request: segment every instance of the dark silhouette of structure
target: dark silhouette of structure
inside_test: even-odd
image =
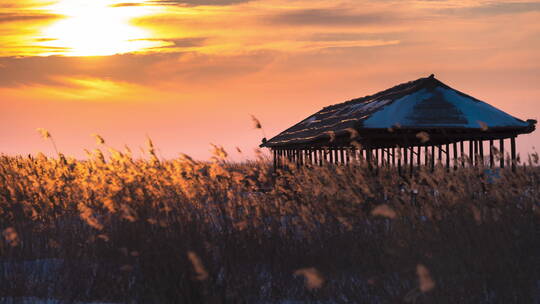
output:
[[[396,166],[400,171],[409,167],[411,171],[415,165],[425,165],[434,168],[436,161],[447,168],[474,166],[504,167],[505,143],[506,138],[510,140],[510,154],[509,163],[515,170],[516,162],[516,151],[515,138],[520,134],[530,133],[535,130],[536,120],[520,120],[482,101],[451,88],[432,76],[405,83],[375,94],[326,107],[269,140],[263,142],[260,146],[270,148],[273,154],[274,168],[281,168],[288,162],[304,165],[322,165],[326,163],[346,164],[352,161],[367,161],[370,166]],[[485,152],[489,152],[489,161],[485,160]]]

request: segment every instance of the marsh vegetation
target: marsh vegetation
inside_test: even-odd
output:
[[[160,160],[149,141],[147,159],[134,159],[129,152],[105,148],[88,153],[87,160],[77,160],[60,154],[53,158],[39,154],[35,156],[0,156],[0,298],[28,296],[59,299],[67,302],[86,301],[141,303],[281,303],[286,300],[309,303],[532,303],[540,298],[540,174],[537,155],[531,155],[527,164],[518,166],[516,172],[501,170],[496,178],[477,167],[448,172],[440,166],[433,171],[420,168],[411,176],[401,176],[393,169],[380,168],[376,174],[364,164],[299,168],[292,165],[274,175],[269,161],[262,156],[253,161],[242,163],[228,162],[226,151],[216,145],[213,159],[203,162],[194,160],[186,155],[170,160]]]

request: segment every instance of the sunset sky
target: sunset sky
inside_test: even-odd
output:
[[[252,127],[251,114],[259,118],[269,138],[325,106],[374,93],[400,83],[434,74],[440,80],[455,88],[487,102],[521,119],[540,119],[540,1],[428,0],[151,0],[144,1],[87,0],[0,0],[0,154],[54,153],[49,143],[40,138],[35,128],[45,128],[51,132],[60,151],[78,157],[84,156],[84,150],[97,148],[92,133],[103,135],[110,147],[121,148],[126,144],[135,151],[144,146],[146,136],[151,137],[164,158],[174,158],[181,152],[203,159],[210,155],[210,143],[223,145],[235,159],[241,159],[234,147],[239,147],[250,158],[264,134]],[[522,153],[540,146],[540,131],[518,137],[518,150]]]

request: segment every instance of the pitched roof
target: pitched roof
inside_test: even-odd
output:
[[[514,117],[486,103],[452,88],[441,82],[432,75],[431,76],[404,83],[378,93],[326,107],[286,130],[261,145],[265,147],[304,144],[345,133],[349,130],[354,129],[362,134],[374,129],[386,129],[398,126],[402,129],[467,129],[474,130],[502,128],[523,131],[531,127],[529,123]]]

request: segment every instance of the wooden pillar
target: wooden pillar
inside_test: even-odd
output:
[[[294,151],[289,149],[288,151],[289,153],[289,158],[288,156],[289,162],[291,162],[292,164],[294,157],[293,158],[293,153]]]
[[[368,157],[369,152],[370,154],[370,149],[363,149],[363,158],[366,163],[369,162]]]
[[[474,165],[474,144],[472,140],[470,140],[469,143],[469,161],[470,167],[473,167]]]
[[[345,162],[348,164],[350,163],[351,159],[351,154],[353,153],[354,149],[355,148],[347,148],[346,155],[345,153],[346,158]]]
[[[511,142],[511,165],[512,171],[514,171],[515,173],[516,167],[516,161],[517,163],[516,156],[516,150],[515,137],[512,137],[510,138]]]
[[[449,171],[450,165],[450,149],[449,151],[450,147],[449,144],[447,144],[445,145],[446,151],[446,167],[447,171]]]
[[[478,142],[476,139],[474,142],[474,164],[477,168],[478,166],[478,162],[479,164],[478,157]]]
[[[294,163],[294,150],[292,149],[287,150],[289,151],[289,161],[290,163]]]
[[[288,151],[288,159],[289,163],[293,163],[294,161],[294,156],[293,154],[294,150],[290,149]]]
[[[461,165],[464,169],[465,166],[465,161],[464,146],[464,142],[462,141],[460,141],[460,145]]]
[[[479,140],[478,142],[479,146],[479,158],[480,166],[483,167],[484,165],[484,153],[483,144],[483,140]]]
[[[344,152],[344,148],[342,147],[340,147],[339,150],[340,154],[340,158],[341,164],[345,165],[346,164]]]
[[[290,163],[294,163],[294,150],[290,149],[288,150],[289,156],[289,161]]]
[[[424,155],[425,153],[424,157],[425,159],[424,161],[424,165],[427,167],[429,164],[429,146],[426,144],[424,147]]]
[[[328,164],[333,164],[334,159],[333,152],[331,148],[328,148],[326,151],[327,158],[326,159]]]
[[[277,148],[279,149],[276,149],[276,168],[280,168],[281,156],[281,149]]]
[[[431,164],[431,171],[434,171],[435,163],[435,145],[432,145],[431,148],[431,156],[430,160]]]
[[[407,154],[408,147],[404,146],[406,147],[403,147],[403,156],[405,168],[408,164],[408,152]]]
[[[294,150],[290,149],[289,152],[289,161],[291,164],[294,163]]]
[[[438,145],[438,165],[442,166],[442,145]]]
[[[457,144],[455,141],[453,144],[453,158],[454,158],[453,163],[454,167],[453,165],[454,170],[457,170],[458,166],[458,157]]]
[[[421,164],[421,148],[423,147],[419,146],[417,148],[417,167],[420,168]]]
[[[493,168],[494,166],[494,162],[493,153],[494,147],[493,140],[489,140],[489,154],[490,168]]]
[[[397,147],[398,158],[397,163],[398,161],[398,172],[401,176],[402,167],[401,169],[402,159],[402,149],[401,147]]]
[[[396,163],[395,152],[396,154],[395,149],[396,151],[395,147],[392,147],[392,166],[395,167]]]
[[[504,143],[504,139],[500,139],[499,141],[500,147],[500,151],[501,157],[499,161],[500,161],[500,167],[503,168],[505,167],[505,158]]]
[[[412,146],[408,149],[410,149],[409,154],[410,152],[409,167],[410,171],[410,175],[412,175],[413,171],[414,161],[414,147]]]
[[[372,149],[370,148],[369,147],[366,151],[366,158],[368,165],[369,168],[372,168],[372,155],[373,157],[372,153]]]
[[[277,150],[273,148],[272,147],[273,161],[273,169],[274,173],[277,168]]]

